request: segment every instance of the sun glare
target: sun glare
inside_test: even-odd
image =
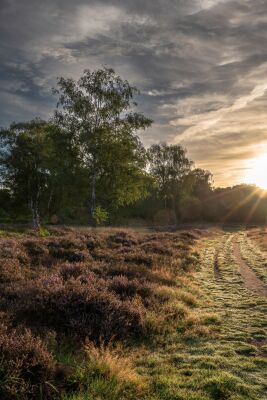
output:
[[[263,189],[267,190],[267,154],[265,154],[253,160],[252,161],[250,167],[248,168],[248,172],[245,178],[246,182],[250,184],[254,184]]]

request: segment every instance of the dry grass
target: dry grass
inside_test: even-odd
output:
[[[255,241],[257,243],[261,250],[266,251],[267,251],[267,229],[264,227],[260,228],[256,228],[248,230],[247,233],[248,237]]]
[[[98,346],[93,342],[87,341],[85,346],[85,350],[87,358],[89,365],[89,369],[92,369],[103,375],[109,379],[114,379],[120,382],[129,383],[129,382],[143,386],[144,383],[140,376],[136,373],[133,361],[131,357],[125,355],[125,349],[119,344],[114,345],[112,342],[106,344],[102,341]]]
[[[196,241],[202,236],[199,231],[183,231],[172,233],[139,233],[129,230],[118,231],[113,229],[98,230],[78,229],[53,229],[46,237],[40,237],[30,231],[20,235],[0,234],[0,311],[15,328],[31,330],[34,338],[37,334],[44,343],[48,342],[47,337],[54,337],[54,343],[49,354],[57,365],[56,371],[61,371],[60,380],[55,375],[51,384],[55,386],[54,397],[56,391],[65,399],[82,398],[83,394],[89,399],[94,398],[108,399],[139,398],[140,388],[145,388],[145,381],[137,374],[130,349],[124,346],[127,340],[132,349],[138,344],[145,343],[151,345],[165,335],[188,329],[189,317],[198,304],[200,295],[192,281],[192,274],[199,266],[199,257],[195,249]],[[203,334],[204,325],[200,328],[195,328],[195,336]],[[193,333],[194,323],[198,326],[199,322],[191,317],[190,328]],[[38,399],[27,392],[22,394],[25,399]],[[48,390],[43,400],[53,398]],[[68,342],[73,343],[62,350],[62,343]],[[22,395],[18,388],[17,398]]]

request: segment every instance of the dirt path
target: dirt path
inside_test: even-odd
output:
[[[214,276],[216,280],[220,280],[221,278],[221,272],[220,272],[218,259],[219,253],[217,248],[214,256]]]
[[[239,267],[239,271],[243,280],[245,287],[250,290],[257,292],[258,295],[265,297],[267,297],[267,287],[256,275],[246,263],[242,258],[240,251],[240,247],[238,242],[236,238],[234,238],[233,242],[233,246],[234,256],[237,262]]]
[[[152,352],[144,355],[144,366],[140,365],[158,389],[158,399],[209,400],[229,399],[250,400],[267,400],[266,384],[267,380],[266,354],[267,323],[266,319],[267,305],[267,296],[259,296],[263,286],[248,290],[246,274],[242,275],[244,284],[238,269],[243,273],[244,267],[240,252],[238,240],[242,239],[242,232],[224,232],[218,231],[203,238],[199,245],[200,262],[198,271],[192,277],[195,287],[200,290],[193,295],[199,296],[199,302],[197,307],[189,318],[205,318],[207,328],[200,337],[190,335],[188,331],[177,330],[176,333],[164,334],[162,341],[159,346],[151,348]]]

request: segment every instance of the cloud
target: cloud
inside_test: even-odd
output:
[[[120,75],[139,87],[141,94],[138,100],[140,109],[154,119],[154,125],[141,136],[146,146],[156,141],[183,142],[198,165],[209,168],[215,173],[215,183],[225,184],[242,180],[242,168],[246,168],[246,162],[260,151],[264,151],[266,144],[266,124],[267,55],[266,51],[267,29],[266,23],[267,3],[261,0],[137,0],[75,0],[48,0],[41,2],[30,0],[0,0],[0,85],[1,89],[0,106],[1,111],[0,124],[5,125],[15,120],[26,119],[38,116],[46,118],[53,112],[56,100],[51,93],[51,87],[55,85],[57,76],[72,76],[77,79],[85,68],[93,69],[105,64],[113,66]]]
[[[191,126],[181,134],[174,138],[174,142],[179,142],[187,139],[203,131],[205,131],[211,128],[219,122],[229,113],[237,111],[247,107],[248,105],[256,99],[263,96],[267,89],[267,82],[258,85],[253,89],[249,95],[238,97],[230,107],[222,107],[215,111],[210,111],[200,114],[171,121],[170,120],[170,124],[175,126],[179,125],[186,126]],[[207,138],[207,132],[205,136]]]

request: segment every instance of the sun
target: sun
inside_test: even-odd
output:
[[[250,166],[248,167],[248,171],[246,176],[245,179],[246,183],[253,184],[254,184],[263,189],[267,190],[267,154],[263,155],[261,155],[261,156],[252,160]]]

